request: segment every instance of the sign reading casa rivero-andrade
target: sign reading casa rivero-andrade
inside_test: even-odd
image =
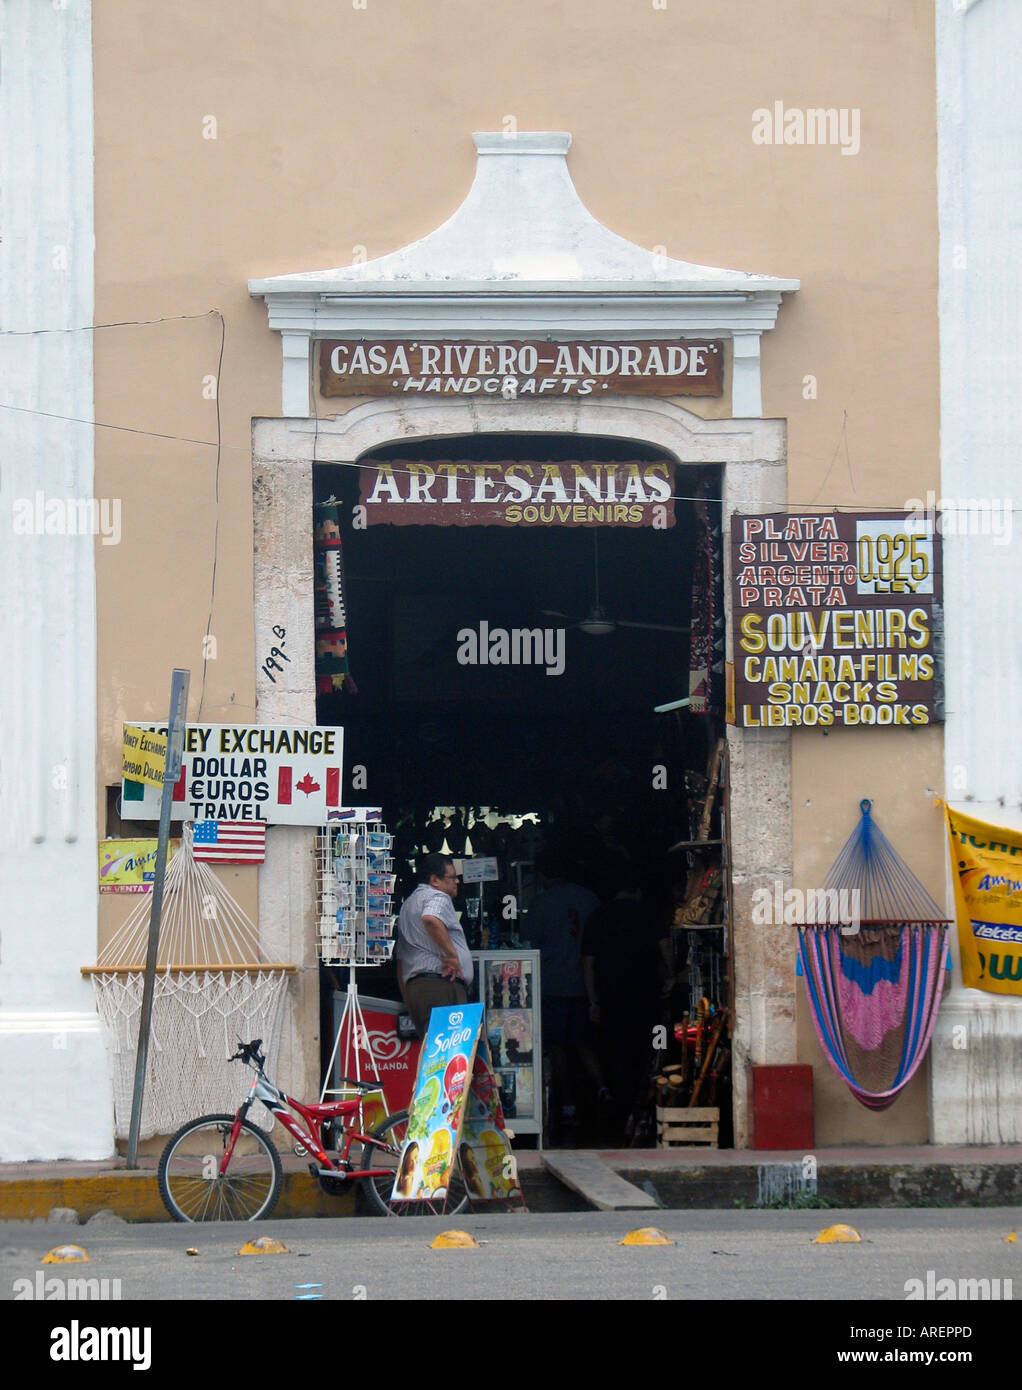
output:
[[[674,526],[674,464],[669,460],[613,462],[575,461],[543,462],[514,459],[498,462],[386,460],[362,467],[360,499],[367,524],[421,525],[585,527],[605,525],[665,529]]]
[[[346,810],[341,781],[343,742],[343,727],[189,724],[186,729],[181,771],[173,790],[172,819],[250,821],[281,824],[320,826],[345,819]],[[122,783],[122,815],[124,820],[151,820],[159,818],[161,790],[125,777]],[[138,726],[165,734],[166,725],[142,725]]]
[[[325,397],[406,394],[476,395],[508,399],[553,399],[567,395],[584,397],[613,393],[699,396],[722,395],[724,350],[722,340],[660,340],[568,342],[535,341],[485,342],[430,342],[385,339],[328,340],[320,343],[320,390]]]
[[[737,724],[747,727],[826,727],[921,726],[942,718],[940,653],[942,574],[940,539],[930,521],[894,514],[823,513],[733,516],[731,520],[731,561],[734,638],[734,707]]]

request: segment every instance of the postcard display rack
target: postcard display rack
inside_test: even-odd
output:
[[[540,952],[535,950],[472,951],[475,964],[473,990],[475,998],[484,1004],[484,1025],[491,1055],[491,1062],[500,1092],[501,1104],[510,1129],[517,1134],[535,1134],[542,1145],[543,1081],[540,1017]]]
[[[394,930],[397,919],[392,907],[396,878],[392,856],[393,838],[381,821],[368,818],[320,828],[317,835],[317,857],[319,902],[318,943],[320,960],[327,966],[348,966],[349,976],[346,1001],[326,1071],[321,1097],[340,1093],[326,1087],[343,1042],[341,1076],[378,1081],[383,1089],[358,995],[356,967],[376,966],[391,959],[395,945]],[[372,1075],[362,1078],[362,1058],[372,1063]]]

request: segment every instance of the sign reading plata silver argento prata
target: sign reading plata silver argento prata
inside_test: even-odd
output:
[[[931,521],[909,519],[903,514],[871,515],[846,513],[751,515],[731,518],[731,561],[734,640],[734,722],[745,727],[921,726],[941,717],[940,625],[942,597],[941,543]]]
[[[533,341],[489,342],[434,342],[360,339],[323,341],[320,346],[320,383],[323,396],[361,396],[400,393],[491,396],[500,399],[528,399],[599,395],[605,392],[660,395],[720,396],[723,388],[723,342],[718,340],[666,340],[570,342]]]

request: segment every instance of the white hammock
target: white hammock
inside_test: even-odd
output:
[[[185,1121],[205,1113],[234,1112],[248,1087],[247,1073],[228,1062],[239,1042],[261,1037],[268,1057],[278,1044],[286,983],[286,967],[261,964],[255,925],[207,865],[193,860],[191,824],[184,824],[181,847],[167,866],[140,1139],[173,1132]],[[101,952],[92,976],[111,1068],[117,1137],[128,1137],[151,905],[146,894]],[[270,1129],[274,1119],[261,1107],[254,1107],[249,1118]]]

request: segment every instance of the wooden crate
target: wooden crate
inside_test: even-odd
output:
[[[669,1148],[695,1146],[705,1146],[714,1148],[718,1147],[719,1107],[657,1107],[656,1111],[658,1148]]]

